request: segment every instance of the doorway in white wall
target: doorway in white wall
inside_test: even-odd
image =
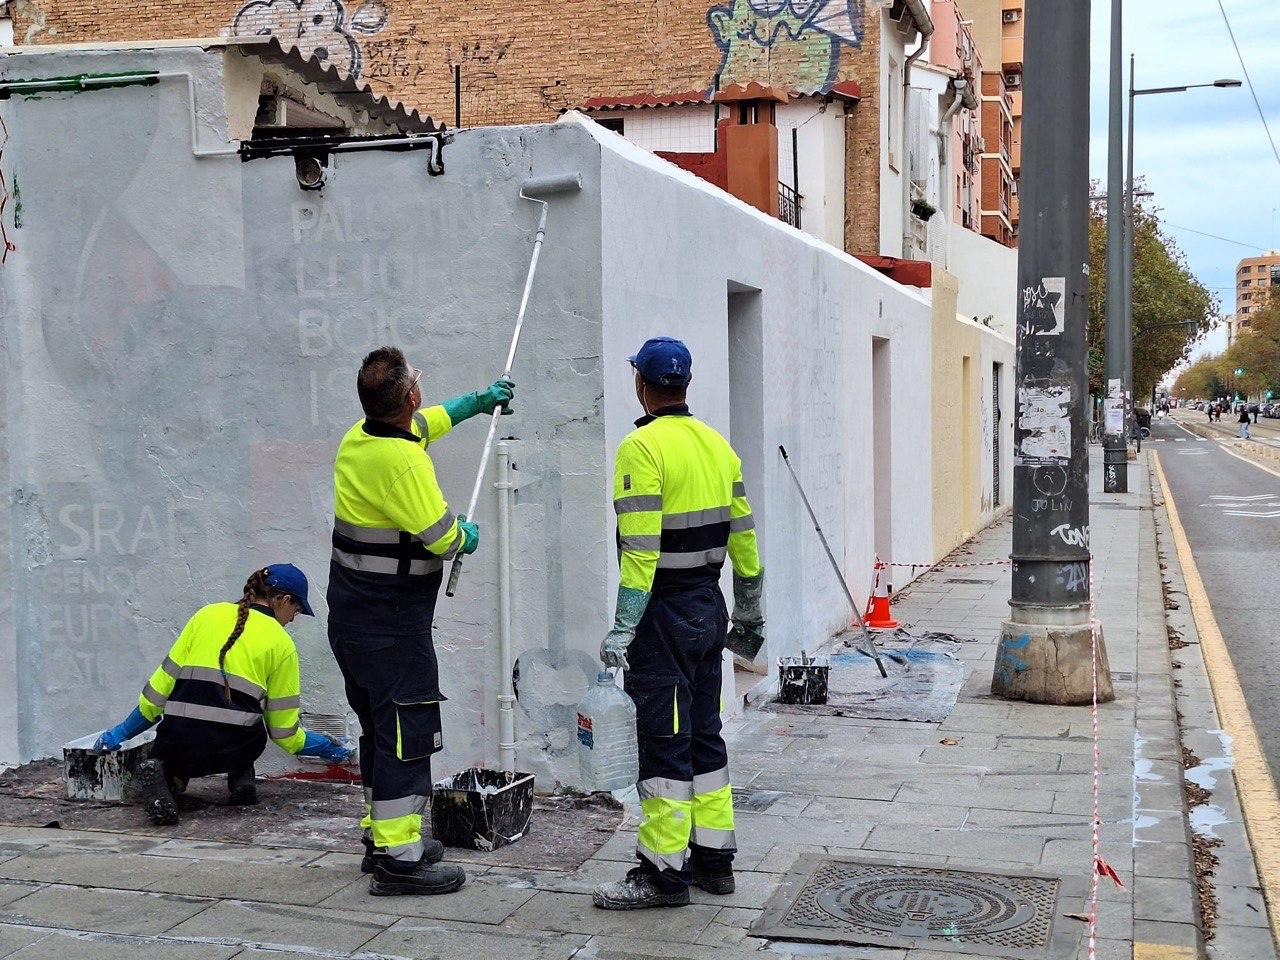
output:
[[[1001,445],[1000,440],[1001,417],[1002,413],[1000,403],[1003,364],[993,362],[992,370],[992,508],[1001,506]]]
[[[872,337],[872,406],[873,510],[873,544],[876,555],[885,563],[892,560],[892,437],[893,430],[891,400],[891,347],[889,339]]]
[[[764,436],[763,339],[761,293],[759,289],[730,280],[727,287],[727,337],[729,424],[729,439],[742,462],[743,479],[756,521],[756,532],[761,554],[765,556],[764,491]],[[772,662],[767,641],[756,657],[754,672],[739,668],[735,670],[735,702],[741,704],[744,696],[768,673],[768,664]]]

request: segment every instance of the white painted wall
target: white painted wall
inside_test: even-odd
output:
[[[694,356],[693,411],[724,432],[729,427],[727,301],[731,284],[762,291],[765,419],[759,450],[749,451],[764,468],[750,495],[767,543],[766,608],[772,657],[813,648],[850,622],[851,615],[776,449],[785,443],[817,509],[856,596],[866,596],[871,578],[871,337],[889,338],[894,383],[892,444],[894,553],[909,561],[931,554],[931,505],[917,483],[929,471],[928,407],[930,307],[917,291],[897,285],[842,252],[787,227],[632,145],[601,136],[602,219],[604,226],[603,307],[606,444],[610,457],[638,414],[625,356],[649,335],[666,334],[685,338]]]
[[[799,160],[799,192],[803,195],[801,224],[803,231],[838,248],[844,246],[845,192],[845,107],[839,102],[824,103],[816,98],[802,98],[778,107],[776,118],[779,134],[779,180],[792,186],[792,129],[797,131],[796,147]]]
[[[645,108],[593,113],[592,117],[622,119],[624,126],[623,135],[629,140],[647,150],[677,152],[713,152],[715,147],[715,107],[711,104],[685,106]]]
[[[729,290],[760,290],[759,432],[740,427],[764,544],[771,654],[809,649],[849,623],[850,614],[776,451],[786,443],[857,596],[866,595],[871,582],[871,340],[891,343],[892,558],[905,562],[932,560],[932,506],[928,497],[931,309],[926,298],[574,115],[553,126],[465,130],[448,149],[444,176],[428,177],[421,153],[372,151],[340,155],[321,194],[299,190],[292,160],[195,159],[190,150],[186,84],[163,84],[0,103],[12,136],[2,160],[23,182],[24,222],[0,279],[0,361],[3,365],[0,473],[12,509],[0,521],[0,725],[0,763],[53,753],[68,738],[118,721],[186,618],[204,602],[236,597],[248,571],[273,560],[298,562],[322,598],[327,577],[334,447],[359,413],[353,378],[362,353],[384,341],[400,344],[423,370],[427,394],[438,400],[489,382],[505,354],[538,211],[517,196],[525,176],[581,172],[583,192],[555,199],[517,369],[519,405],[502,432],[515,438],[514,574],[520,765],[544,778],[574,781],[572,708],[593,677],[617,582],[610,485],[613,451],[638,414],[626,357],[649,334],[682,335],[695,353],[693,409],[716,427],[731,431],[727,318]],[[478,512],[483,538],[456,600],[440,599],[436,633],[447,705],[439,773],[496,759],[496,562],[493,491],[487,488]],[[47,75],[156,69],[196,74],[206,146],[224,138],[221,53],[176,47],[95,55],[52,49],[8,67]],[[343,709],[321,604],[293,628],[302,659],[304,707]],[[471,423],[432,449],[443,489],[456,505],[469,488],[484,429]]]
[[[970,230],[951,223],[947,269],[960,279],[957,310],[961,315],[982,320],[988,316],[992,317],[991,325],[1008,337],[1013,338],[1016,324],[1018,252]]]
[[[903,256],[904,209],[902,188],[906,162],[903,126],[904,95],[903,72],[906,54],[904,41],[896,23],[889,16],[889,5],[881,5],[879,12],[881,31],[879,90],[882,96],[880,116],[881,136],[880,217],[880,254],[886,256]]]

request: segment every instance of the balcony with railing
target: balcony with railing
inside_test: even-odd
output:
[[[799,194],[789,185],[779,182],[778,218],[798,229],[802,229],[801,215],[803,196]]]

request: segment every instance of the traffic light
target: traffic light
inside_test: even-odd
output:
[[[1241,377],[1244,375],[1245,371],[1243,368],[1236,368],[1234,372],[1236,377]]]

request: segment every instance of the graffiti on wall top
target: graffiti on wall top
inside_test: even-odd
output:
[[[843,46],[860,48],[865,30],[865,0],[729,0],[728,4],[709,8],[706,19],[723,57],[716,74],[719,88],[754,81],[782,85],[801,91],[827,91],[837,80]]]
[[[365,0],[350,16],[342,0],[250,0],[237,10],[227,31],[231,36],[275,36],[283,46],[296,48],[305,58],[314,57],[327,66],[331,65],[354,78],[360,78],[363,68],[363,52],[356,35],[371,36],[384,30],[390,13],[381,0]]]

